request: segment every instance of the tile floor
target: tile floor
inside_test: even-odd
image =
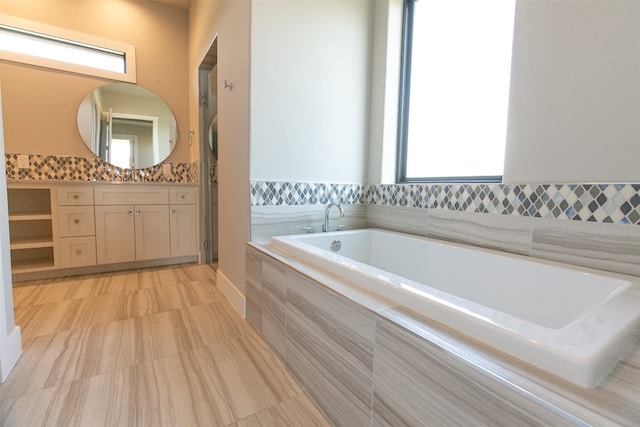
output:
[[[17,283],[14,287],[15,322],[22,327],[23,355],[5,383],[0,385],[0,426],[249,426],[328,426],[327,422],[274,355],[248,324],[237,315],[216,287],[214,268],[202,265],[184,265],[104,274]]]

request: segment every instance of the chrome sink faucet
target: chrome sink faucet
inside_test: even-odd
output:
[[[326,206],[324,214],[324,219],[322,227],[322,232],[328,232],[329,230],[329,215],[330,209],[334,206],[338,208],[340,215],[340,217],[344,217],[344,210],[340,204],[338,204],[331,202]]]

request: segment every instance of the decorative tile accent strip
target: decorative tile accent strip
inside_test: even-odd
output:
[[[5,154],[7,180],[42,180],[65,181],[131,181],[132,175],[132,170],[114,166],[98,158],[90,158],[70,156],[50,155],[29,155],[30,167],[24,169],[18,168],[18,154],[10,154]],[[147,168],[135,170],[135,181],[141,182],[198,183],[198,165],[196,161],[190,163],[171,163],[171,175],[164,174],[161,164]]]
[[[364,186],[359,184],[336,184],[314,183],[270,182],[253,182],[250,184],[251,202],[251,206],[289,205],[325,204],[331,202],[346,204],[364,204]]]
[[[480,213],[492,213],[556,219],[566,219],[595,222],[626,224],[640,224],[640,184],[554,184],[534,185],[476,184],[408,184],[404,185],[366,185],[366,204],[395,205]]]
[[[538,185],[518,184],[514,185],[496,184],[418,184],[384,185],[333,184],[270,182],[251,182],[251,206],[325,204],[331,201],[347,204],[366,204],[404,206],[478,213],[490,213],[531,217],[610,223],[640,225],[640,184],[548,184]]]

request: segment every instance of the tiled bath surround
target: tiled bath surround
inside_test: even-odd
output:
[[[490,425],[494,426],[567,425],[636,425],[640,417],[640,409],[636,403],[640,397],[640,384],[634,380],[640,370],[640,351],[636,351],[596,390],[584,390],[555,379],[516,360],[496,353],[477,342],[446,332],[420,317],[388,301],[338,279],[330,273],[317,270],[265,248],[247,244],[247,320],[271,347],[334,426]]]
[[[377,185],[252,182],[251,186],[252,242],[266,243],[272,235],[301,233],[304,227],[319,232],[325,204],[331,200],[346,205],[346,218],[338,219],[336,210],[332,210],[331,221],[332,230],[339,224],[345,224],[350,228],[375,227],[473,245],[498,250],[611,271],[640,276],[640,184],[584,184],[516,185],[492,184],[431,184]]]
[[[640,347],[636,346],[607,380],[594,390],[582,390],[490,349],[468,337],[459,337],[392,303],[341,281],[329,272],[323,272],[271,251],[268,247],[247,244],[247,320],[266,341],[334,425],[390,426],[407,425],[636,425],[640,417],[637,402],[640,396]],[[331,201],[346,204],[353,228],[377,227],[520,254],[640,276],[640,185],[403,185],[347,186],[320,184],[252,182],[252,242],[267,243],[271,235],[301,233],[300,228],[311,226],[318,232],[325,204]],[[332,209],[332,229],[342,221]]]
[[[18,168],[18,154],[12,153],[5,153],[7,180],[19,180],[84,181],[107,182],[132,181],[132,170],[114,166],[97,157],[91,158],[73,156],[51,155],[29,155],[29,168]],[[174,183],[186,183],[190,184],[198,182],[198,167],[196,162],[190,163],[171,163],[171,174],[164,174],[162,163],[148,168],[135,169],[135,182]]]

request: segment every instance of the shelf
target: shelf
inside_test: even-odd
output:
[[[44,220],[48,220],[52,219],[52,213],[14,213],[9,215],[9,221],[25,221]]]
[[[12,239],[10,245],[10,249],[13,250],[27,249],[38,248],[53,247],[53,242],[51,236],[43,236],[39,237],[28,237]]]
[[[26,214],[39,213],[51,214],[51,194],[49,188],[8,188],[7,191],[9,216]]]
[[[12,274],[47,270],[54,267],[54,262],[52,258],[48,257],[41,258],[32,258],[27,260],[23,260],[12,262]]]
[[[14,188],[7,189],[11,259],[12,272],[28,272],[48,270],[55,267],[53,235],[53,222],[51,202],[51,192],[49,188]]]

